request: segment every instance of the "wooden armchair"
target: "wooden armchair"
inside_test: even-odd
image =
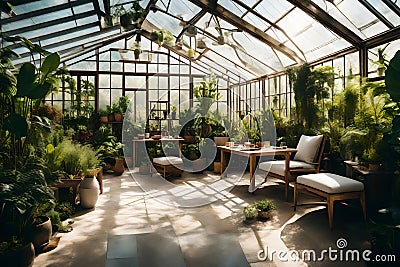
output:
[[[285,160],[278,160],[262,162],[259,163],[259,169],[267,173],[266,180],[268,176],[280,179],[285,182],[285,196],[287,202],[288,200],[288,196],[289,184],[291,181],[295,181],[296,177],[303,174],[316,173],[320,173],[320,167],[323,153],[325,145],[326,139],[323,135],[314,136],[310,136],[302,135],[297,146],[297,151],[294,157],[290,162],[289,176],[285,176]]]

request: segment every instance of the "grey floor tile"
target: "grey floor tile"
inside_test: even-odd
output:
[[[132,258],[123,258],[111,259],[107,259],[105,267],[138,267],[139,265],[136,257]]]
[[[107,259],[126,258],[138,257],[137,256],[137,240],[135,235],[114,235],[108,237],[107,252]]]

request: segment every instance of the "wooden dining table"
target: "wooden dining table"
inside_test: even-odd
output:
[[[254,185],[253,184],[254,174],[256,170],[257,166],[257,157],[265,156],[269,156],[282,155],[285,157],[285,180],[288,181],[290,177],[289,165],[290,163],[290,157],[291,153],[297,152],[297,149],[293,148],[288,148],[274,147],[255,149],[251,149],[236,146],[232,147],[224,146],[218,146],[218,148],[221,152],[221,174],[223,174],[226,167],[226,154],[228,153],[237,155],[249,158],[250,176],[249,181],[250,179],[250,186]]]

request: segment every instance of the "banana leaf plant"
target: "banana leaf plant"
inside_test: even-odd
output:
[[[44,59],[39,66],[29,62],[24,63],[18,70],[12,63],[12,59],[20,56],[16,53],[8,48],[0,48],[0,99],[1,103],[0,108],[0,126],[2,131],[0,133],[0,145],[3,146],[10,140],[12,154],[10,155],[14,160],[14,168],[16,169],[17,159],[22,156],[24,149],[24,143],[27,136],[30,124],[38,124],[50,130],[50,127],[41,120],[32,120],[31,113],[33,106],[39,106],[41,101],[48,94],[58,88],[59,79],[56,71],[60,63],[60,56],[56,53],[50,53],[44,50],[38,45],[34,44],[26,38],[18,36],[12,37],[0,33],[0,37],[9,42],[18,42],[29,50],[31,54],[32,61],[35,62],[34,54],[38,54],[44,57]]]

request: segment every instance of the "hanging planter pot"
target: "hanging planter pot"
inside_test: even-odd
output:
[[[127,14],[124,14],[120,16],[120,26],[126,31],[134,28],[133,20],[131,16]]]

